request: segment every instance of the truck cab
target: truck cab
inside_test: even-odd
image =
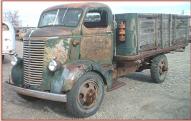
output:
[[[35,36],[38,37],[42,36],[45,37],[58,37],[67,39],[73,43],[70,49],[70,53],[71,52],[66,60],[71,61],[79,59],[86,59],[93,60],[96,62],[103,64],[112,64],[113,50],[112,52],[113,42],[113,22],[112,13],[108,6],[101,4],[87,4],[90,6],[80,5],[72,5],[58,6],[51,8],[48,9],[43,12],[40,18],[38,26],[39,28],[31,34],[31,37]]]
[[[155,28],[157,23],[156,21],[161,19],[159,15],[147,15],[131,14],[113,15],[111,10],[107,5],[99,3],[79,3],[77,4],[69,4],[51,7],[43,11],[40,17],[37,29],[26,34],[23,40],[24,44],[23,49],[23,58],[19,57],[16,54],[12,63],[13,65],[9,82],[18,94],[44,99],[62,102],[66,102],[68,112],[76,117],[86,117],[94,114],[98,110],[104,95],[104,87],[106,87],[108,91],[113,89],[115,86],[115,80],[119,77],[126,75],[131,72],[140,71],[147,69],[151,69],[151,76],[155,82],[159,83],[163,82],[167,74],[168,66],[167,59],[164,54],[177,49],[185,47],[187,44],[187,39],[183,38],[183,40],[174,43],[167,39],[167,45],[165,45],[161,38],[164,33],[160,33],[156,38],[158,28]],[[149,35],[153,36],[153,39],[142,36],[140,30],[146,33],[144,35]],[[140,25],[143,29],[139,30]],[[185,20],[184,24],[187,24]],[[149,22],[150,26],[147,26]],[[187,33],[185,33],[186,38]]]

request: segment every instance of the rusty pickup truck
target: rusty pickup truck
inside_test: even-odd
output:
[[[113,15],[111,10],[107,5],[99,3],[74,3],[51,7],[43,11],[40,17],[37,29],[26,34],[23,40],[23,58],[17,56],[17,54],[13,55],[12,65],[13,65],[8,83],[20,96],[26,99],[38,98],[55,101],[64,102],[68,113],[75,117],[87,117],[96,113],[102,102],[104,95],[104,90],[109,91],[115,89],[121,85],[117,82],[117,78],[128,74],[132,72],[139,72],[146,69],[150,69],[151,75],[153,82],[160,83],[164,81],[168,70],[168,63],[165,54],[178,49],[184,49],[188,44],[188,16],[183,15],[161,14],[131,13],[117,14]]]

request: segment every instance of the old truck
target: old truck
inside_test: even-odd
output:
[[[107,5],[99,3],[74,3],[51,7],[43,11],[40,18],[37,29],[26,34],[24,38],[23,54],[23,58],[19,57],[15,54],[12,61],[13,66],[11,72],[10,79],[7,83],[21,96],[26,99],[33,97],[49,100],[63,102],[66,104],[66,110],[75,117],[86,117],[95,114],[102,102],[104,95],[104,90],[109,91],[118,87],[117,78],[124,76],[132,72],[141,71],[146,69],[150,69],[153,82],[160,83],[164,81],[168,70],[168,63],[165,54],[178,49],[184,49],[188,44],[188,16],[165,14],[146,14],[136,13],[112,14],[111,10]]]

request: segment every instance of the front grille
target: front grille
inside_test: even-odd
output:
[[[45,41],[39,40],[24,40],[23,52],[24,68],[24,85],[30,85],[39,86],[41,83],[43,79],[42,74],[43,76],[43,63],[44,53],[44,49]]]

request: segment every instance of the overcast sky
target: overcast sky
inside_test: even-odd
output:
[[[184,13],[186,15],[190,15],[190,3],[188,2],[102,2],[100,3],[104,3],[110,6],[112,10],[113,13],[157,13],[165,13],[176,14],[180,14]],[[23,2],[19,1],[21,2],[3,2],[3,12],[10,11],[18,11],[19,13],[20,19],[22,22],[22,26],[29,26],[36,27],[38,22],[38,20],[42,11],[47,8],[51,6],[62,4],[66,4],[71,3],[73,2],[49,2],[51,1],[43,2]]]

